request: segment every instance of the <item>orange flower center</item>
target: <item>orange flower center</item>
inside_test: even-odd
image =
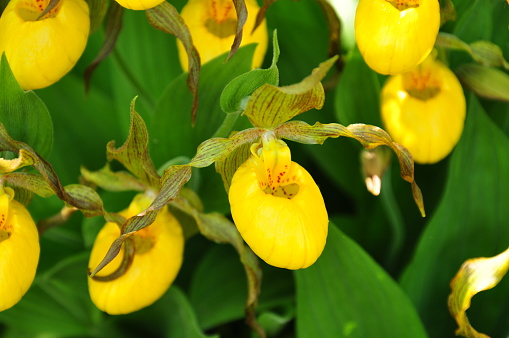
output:
[[[230,0],[212,0],[210,4],[211,5],[208,14],[208,18],[205,22],[205,26],[209,32],[218,37],[222,39],[233,35],[236,33],[237,19],[235,11],[233,2]]]
[[[25,21],[36,21],[56,17],[60,9],[61,5],[64,0],[60,0],[59,4],[48,11],[43,17],[39,18],[39,17],[49,4],[50,0],[27,0],[18,2],[17,14]]]
[[[418,8],[420,4],[420,0],[385,0],[393,6],[400,11],[403,11],[410,8]]]
[[[0,214],[0,242],[1,242],[10,238],[12,231],[12,225],[7,224],[6,221],[7,215],[5,214]]]
[[[409,95],[413,97],[424,101],[430,99],[434,97],[440,93],[441,82],[434,77],[429,69],[424,69],[422,68],[416,71],[409,72],[403,75],[403,86],[405,90]]]
[[[252,151],[256,156],[256,160],[258,165],[258,171],[257,175],[260,189],[267,194],[283,198],[291,199],[297,195],[300,188],[297,176],[291,172],[291,156],[289,148],[280,141],[274,140],[265,143],[260,152],[261,157],[257,156],[256,144]]]

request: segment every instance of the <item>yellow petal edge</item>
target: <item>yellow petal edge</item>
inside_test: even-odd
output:
[[[229,199],[232,216],[237,227],[244,240],[259,257],[269,264],[277,267],[289,269],[299,269],[308,267],[316,261],[323,251],[326,241],[328,230],[328,216],[320,190],[308,172],[298,164],[291,160],[289,147],[281,141],[272,141],[260,148],[258,143],[252,146],[252,155],[238,169],[233,177],[229,192]]]
[[[116,0],[122,7],[133,10],[144,10],[149,9],[155,7],[165,1],[163,0]]]
[[[9,188],[3,188],[0,197],[0,312],[10,308],[20,301],[20,300],[30,287],[34,279],[38,263],[40,252],[39,238],[37,228],[31,216],[25,207],[14,199],[14,191]]]
[[[232,0],[191,0],[182,8],[181,15],[190,31],[195,46],[200,56],[201,62],[203,64],[220,55],[229,51],[233,43],[235,35],[237,22],[237,16],[234,5]],[[256,15],[259,9],[258,3],[254,0],[245,0],[248,13],[248,17],[243,29],[242,46],[252,43],[258,43],[253,57],[252,68],[260,67],[263,61],[268,45],[268,35],[265,19],[253,33],[251,33],[255,23]],[[188,71],[188,58],[184,46],[178,39],[177,44],[180,62],[184,71]]]
[[[58,5],[38,21],[38,17],[49,4],[49,0],[10,0],[0,19],[0,53],[5,52],[13,73],[21,87],[25,90],[44,88],[56,82],[72,69],[85,49],[90,29],[89,7],[84,0],[61,0]]]
[[[93,303],[101,310],[113,315],[130,313],[139,310],[152,304],[164,295],[176,277],[181,266],[183,257],[184,239],[182,229],[179,223],[167,208],[163,208],[159,212],[154,222],[148,227],[137,232],[133,236],[135,251],[133,260],[130,266],[124,274],[118,278],[110,281],[98,281],[88,278],[89,292]],[[93,270],[105,256],[112,243],[120,234],[119,227],[114,223],[106,223],[96,238],[89,261],[89,269]],[[150,205],[151,201],[145,194],[138,194],[127,209],[119,213],[126,218],[136,215],[144,210]],[[105,276],[110,274],[120,266],[124,252],[123,247],[115,259],[96,275]]]

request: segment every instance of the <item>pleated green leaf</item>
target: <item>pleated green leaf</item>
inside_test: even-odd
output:
[[[193,102],[191,112],[193,126],[196,119],[196,115],[198,110],[198,87],[200,75],[200,58],[198,53],[193,44],[192,38],[188,28],[184,21],[174,6],[165,1],[155,7],[145,11],[148,21],[153,27],[169,34],[176,36],[183,44],[188,56],[189,70],[187,78],[187,85],[193,96]],[[240,40],[242,29],[243,22],[240,28]]]
[[[331,223],[329,227],[329,234],[326,246],[321,256],[316,263],[309,268],[295,272],[297,288],[297,337],[357,337],[361,338],[370,337],[426,337],[426,333],[414,307],[397,283],[360,247]]]
[[[402,285],[416,306],[431,336],[453,336],[456,327],[454,320],[448,313],[446,305],[450,289],[449,284],[463,262],[472,257],[487,257],[496,255],[506,248],[509,242],[509,228],[507,224],[509,213],[507,206],[509,199],[509,158],[508,154],[509,139],[490,119],[483,110],[475,96],[471,95],[469,101],[466,122],[462,137],[452,154],[449,165],[447,184],[440,204],[428,224],[415,251],[415,255],[401,279]],[[499,300],[509,298],[509,290],[505,288],[496,288],[489,294],[480,298],[472,309],[474,315],[469,315],[470,320],[476,319],[475,310],[480,309],[484,327],[493,329],[498,323],[500,332],[506,332],[509,328],[505,311],[505,303]],[[481,331],[491,334],[479,326]]]

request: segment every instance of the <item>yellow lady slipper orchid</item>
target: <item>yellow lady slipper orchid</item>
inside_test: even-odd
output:
[[[155,7],[165,1],[166,0],[116,0],[121,6],[128,9],[137,10],[144,10],[149,9]]]
[[[17,303],[28,290],[34,279],[39,259],[40,249],[38,231],[34,222],[26,208],[14,199],[14,191],[9,188],[3,188],[0,194],[0,311],[8,309]]]
[[[441,62],[430,57],[423,63],[408,73],[392,76],[386,82],[382,90],[381,107],[383,121],[386,129],[393,139],[407,148],[411,152],[416,163],[435,163],[447,156],[458,142],[463,130],[466,111],[466,103],[462,88],[454,73]]]
[[[298,164],[291,161],[291,155],[288,146],[281,140],[272,139],[268,141],[264,140],[263,148],[258,144],[254,144],[251,148],[252,155],[238,168],[233,177],[229,191],[229,200],[233,219],[240,233],[246,242],[259,257],[269,264],[280,268],[295,269],[306,268],[315,262],[321,254],[324,248],[328,231],[328,216],[320,190],[308,172]]]
[[[203,64],[216,57],[230,50],[235,37],[237,22],[237,14],[232,0],[191,0],[182,8],[181,15],[189,28],[193,41],[195,47],[200,55],[201,63]],[[241,46],[253,43],[258,43],[253,57],[252,68],[260,67],[262,63],[267,49],[268,37],[265,19],[254,32],[252,32],[259,7],[256,0],[245,0],[248,13],[248,18],[244,26]],[[188,58],[183,44],[177,39],[177,44],[180,62],[184,71],[188,71]]]
[[[408,71],[422,62],[431,52],[437,36],[440,24],[440,9],[438,0],[360,0],[357,8],[355,22],[355,34],[358,47],[366,62],[372,69],[381,74],[400,74]]]
[[[90,26],[89,9],[85,0],[61,0],[56,7],[39,19],[40,15],[48,5],[51,0],[10,0],[0,19],[0,53],[5,52],[13,73],[21,87],[26,90],[44,88],[56,82],[72,69],[83,52],[87,42]]]
[[[159,299],[168,289],[174,280],[180,268],[183,257],[184,238],[180,224],[167,208],[163,208],[159,212],[154,222],[148,227],[137,232],[131,236],[134,247],[134,253],[132,261],[121,276],[110,281],[88,279],[89,291],[93,303],[101,310],[113,315],[131,313],[150,305]],[[112,243],[120,234],[120,228],[114,223],[106,223],[96,238],[89,261],[89,268],[94,269],[103,259]],[[136,215],[144,210],[150,205],[151,201],[145,194],[138,194],[127,209],[119,213],[126,218]],[[123,246],[118,256],[96,275],[99,278],[110,275],[120,267],[125,251],[125,246]]]

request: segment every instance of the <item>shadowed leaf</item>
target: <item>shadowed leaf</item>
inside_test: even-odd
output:
[[[115,148],[115,141],[110,141],[107,146],[107,156],[109,161],[116,160],[123,164],[129,171],[135,175],[144,183],[153,187],[157,187],[159,183],[159,177],[153,164],[148,151],[148,145],[149,139],[145,123],[139,114],[135,110],[135,106],[136,98],[134,98],[131,103],[130,109],[131,113],[131,122],[128,137],[124,144],[119,148]]]
[[[17,82],[9,66],[6,56],[2,53],[0,65],[0,121],[12,137],[17,140],[26,143],[32,147],[43,156],[48,156],[51,150],[53,141],[53,126],[49,112],[43,101],[32,91],[24,92]]]
[[[336,12],[328,0],[318,0],[318,3],[324,13],[327,23],[329,30],[329,56],[331,57],[335,55],[341,55],[342,51],[341,46],[341,23]],[[342,68],[343,62],[341,58],[338,58],[340,68]]]
[[[472,91],[479,96],[495,100],[499,100],[509,102],[509,75],[499,70],[492,68],[475,64],[463,64],[456,70],[456,74],[461,82]]]
[[[222,215],[218,213],[210,213],[206,214],[198,212],[195,208],[190,205],[186,199],[181,198],[173,200],[172,205],[195,219],[196,224],[202,235],[212,241],[219,243],[231,244],[238,253],[246,273],[248,284],[248,296],[246,304],[247,323],[262,337],[266,336],[263,329],[256,321],[255,312],[257,305],[261,286],[262,274],[257,257],[254,254],[244,243],[234,224]]]
[[[509,214],[507,203],[509,199],[509,158],[507,152],[509,141],[507,137],[484,111],[475,95],[470,95],[463,134],[452,154],[448,164],[446,184],[440,203],[423,231],[412,258],[401,278],[400,283],[416,306],[431,337],[443,337],[452,335],[455,328],[454,320],[450,316],[445,304],[450,293],[449,283],[463,262],[472,257],[488,257],[496,255],[508,247],[509,239],[509,229],[506,225]],[[482,309],[484,328],[493,328],[498,324],[504,323],[503,333],[507,330],[506,304],[500,300],[509,298],[509,288],[497,288],[479,298],[476,306],[470,310]]]
[[[90,14],[90,34],[91,34],[98,30],[101,26],[108,9],[108,1],[104,0],[88,0],[87,2],[89,6]],[[110,6],[115,4],[111,3],[110,2]]]
[[[193,104],[191,113],[192,117],[192,123],[194,124],[198,107],[198,88],[200,72],[200,58],[198,53],[193,44],[191,35],[187,26],[176,9],[172,5],[165,1],[156,7],[154,7],[145,11],[148,21],[153,27],[169,34],[176,36],[183,44],[188,56],[189,72],[187,79],[187,85],[193,96]]]
[[[124,8],[117,3],[116,1],[112,1],[109,10],[107,18],[107,23],[104,43],[95,59],[94,59],[86,69],[84,75],[85,85],[85,89],[87,93],[88,91],[91,77],[93,73],[99,64],[114,50],[118,36],[122,28],[122,20],[123,16]],[[94,0],[94,3],[102,3],[104,7],[107,1],[98,0]]]

